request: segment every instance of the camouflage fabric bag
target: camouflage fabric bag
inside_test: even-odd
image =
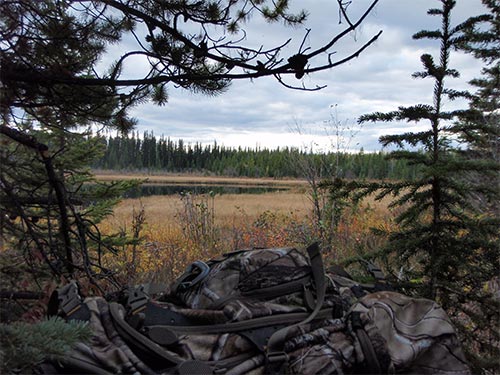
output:
[[[468,369],[453,328],[444,311],[432,301],[410,298],[394,292],[378,290],[384,288],[357,284],[341,272],[325,272],[317,244],[307,249],[308,258],[295,248],[261,249],[235,252],[207,262],[197,261],[169,288],[145,285],[129,289],[119,302],[109,302],[101,298],[88,298],[82,301],[76,293],[76,284],[60,289],[57,298],[60,304],[59,313],[70,319],[86,319],[96,333],[91,345],[80,344],[65,360],[45,368],[46,372],[196,374],[261,374],[420,373],[469,374]],[[159,291],[157,299],[150,298]]]

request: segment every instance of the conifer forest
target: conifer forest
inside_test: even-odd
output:
[[[402,161],[388,160],[386,152],[368,153],[361,151],[357,153],[343,153],[330,152],[326,154],[317,154],[293,148],[269,149],[232,148],[218,145],[215,141],[214,145],[187,144],[181,140],[173,141],[163,136],[157,137],[147,132],[141,135],[135,133],[130,137],[119,136],[99,139],[104,148],[104,155],[91,165],[95,169],[133,172],[200,173],[206,173],[224,176],[243,177],[266,177],[279,178],[288,177],[305,178],[305,172],[298,161],[305,161],[309,164],[318,164],[320,175],[327,176],[336,167],[337,177],[369,179],[398,179],[414,177],[417,169]]]

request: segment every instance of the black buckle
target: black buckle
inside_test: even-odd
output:
[[[134,315],[144,310],[149,300],[149,296],[144,289],[144,285],[140,285],[136,287],[130,287],[128,293],[128,297],[126,306],[129,314]]]
[[[385,279],[385,277],[383,273],[380,268],[379,268],[375,265],[373,263],[369,262],[367,265],[367,269],[370,274],[378,281],[384,281]]]
[[[78,291],[78,287],[75,281],[73,281],[58,290],[58,297],[60,305],[60,309],[62,310],[66,317],[68,317],[73,314],[80,309],[82,303],[82,299]]]
[[[189,265],[185,272],[178,280],[175,288],[176,292],[183,292],[192,287],[203,281],[206,277],[210,271],[210,267],[204,262],[198,260]]]

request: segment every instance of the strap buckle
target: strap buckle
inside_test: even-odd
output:
[[[128,297],[126,306],[129,314],[131,315],[135,315],[144,310],[149,300],[149,295],[145,291],[144,285],[140,285],[136,287],[130,287],[128,291]]]
[[[181,293],[198,284],[204,280],[207,276],[211,268],[204,262],[198,260],[189,265],[186,271],[180,277],[174,286],[174,290]]]
[[[367,269],[370,274],[378,281],[385,281],[385,276],[381,270],[381,269],[371,262],[370,261],[367,265]]]
[[[58,298],[60,305],[60,309],[62,310],[66,317],[68,317],[73,314],[80,309],[82,303],[82,299],[78,291],[78,287],[75,281],[73,281],[68,284],[58,289]]]

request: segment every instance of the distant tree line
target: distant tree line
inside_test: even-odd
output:
[[[326,176],[335,168],[339,176],[346,178],[391,179],[414,178],[417,173],[416,168],[399,160],[388,160],[386,152],[366,153],[362,150],[357,154],[332,152],[325,154],[317,154],[291,147],[271,149],[263,148],[229,148],[215,142],[209,145],[187,143],[181,139],[176,141],[164,136],[156,137],[152,132],[144,132],[141,137],[137,132],[129,136],[101,137],[101,141],[105,147],[104,155],[92,166],[96,169],[138,171],[195,172],[209,173],[218,175],[250,177],[305,177],[301,161],[307,160],[323,169],[321,175]]]

